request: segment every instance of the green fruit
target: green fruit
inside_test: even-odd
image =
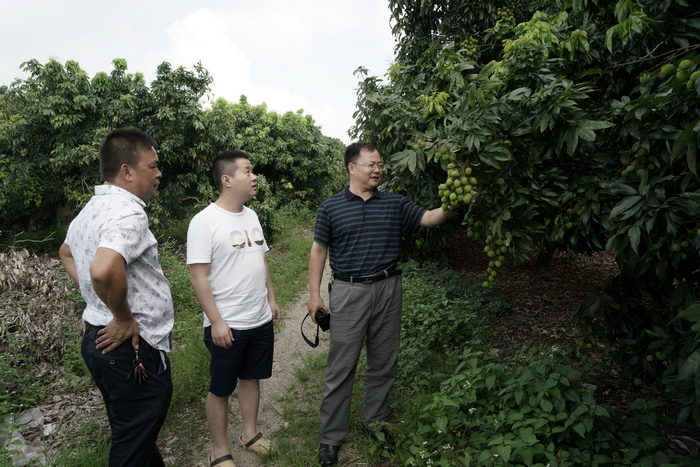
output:
[[[582,358],[583,354],[581,352],[577,352],[576,354],[577,358]]]
[[[464,203],[467,203],[471,202],[472,198],[472,195],[468,193],[466,193],[463,198]]]
[[[420,238],[416,240],[416,244],[419,248],[420,247],[423,245],[423,239],[420,239]]]
[[[589,355],[583,354],[581,358],[584,361],[588,360],[589,357],[587,356]]]
[[[502,178],[498,178],[497,180],[497,184],[499,185],[503,185],[505,184],[505,180]]]
[[[455,165],[452,163],[451,163],[447,165],[448,170],[449,170],[453,169]]]
[[[440,190],[445,190],[447,187],[447,185],[445,184],[440,184],[438,188]]]
[[[646,148],[640,148],[638,152],[638,156],[640,157],[644,157],[646,156],[648,152]]]
[[[455,191],[458,195],[462,195],[464,192],[463,188],[461,187],[457,187],[455,190]]]
[[[495,256],[495,252],[492,250],[487,253],[487,256],[491,258]]]
[[[660,73],[665,76],[672,75],[675,71],[675,67],[674,65],[669,63],[665,65],[661,68]]]
[[[645,73],[641,75],[639,80],[641,85],[645,85],[650,81],[651,77],[650,75]]]
[[[489,247],[488,245],[484,247],[483,251],[486,253],[489,253],[487,252],[491,251],[490,245]]]
[[[676,74],[676,79],[679,81],[684,82],[687,80],[688,80],[690,74],[689,73],[687,70],[678,70]]]
[[[495,262],[494,261],[490,261],[489,264],[489,268],[491,268],[495,266]]]
[[[592,343],[587,343],[586,346],[587,349],[591,349],[592,347]]]
[[[453,186],[458,187],[461,185],[461,181],[458,179],[456,179],[455,181],[454,179]]]
[[[652,362],[654,360],[654,356],[650,354],[646,356],[646,360],[649,362]]]
[[[567,222],[565,225],[565,226],[567,229],[571,229],[573,227],[573,223],[571,222]]]
[[[690,81],[694,83],[700,75],[700,70],[694,72],[690,75],[689,80]]]
[[[483,282],[482,286],[485,288],[489,288],[490,285],[488,281],[484,281],[486,282]]]
[[[471,175],[472,171],[473,170],[469,167],[467,167],[464,172],[467,176]]]
[[[693,63],[691,60],[687,59],[680,61],[678,68],[681,70],[686,70],[691,67]]]
[[[659,351],[655,352],[655,355],[657,359],[660,359],[662,355],[663,354]]]
[[[468,224],[471,225],[473,225],[475,221],[476,220],[472,217],[471,216],[468,220]]]
[[[456,193],[452,193],[449,195],[449,199],[452,201],[456,200],[457,199],[457,195]]]
[[[680,245],[683,248],[687,248],[689,246],[689,242],[687,241],[682,241]]]
[[[500,268],[502,266],[502,262],[500,261],[495,261],[495,264],[494,262],[495,267]]]
[[[469,183],[474,186],[475,185],[477,184],[477,180],[473,177],[469,178]]]
[[[505,256],[503,255],[499,255],[497,259],[502,262],[503,261],[505,260]]]
[[[641,176],[645,170],[641,168],[636,171],[636,175]]]
[[[642,384],[642,380],[641,378],[637,378],[634,380],[634,384],[638,386],[641,386]]]
[[[505,246],[501,246],[501,248],[500,248],[502,253],[506,253],[507,251],[507,247]]]
[[[681,250],[681,245],[676,243],[676,244],[673,245],[673,250],[676,252],[680,252]]]

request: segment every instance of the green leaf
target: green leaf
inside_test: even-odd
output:
[[[585,426],[581,423],[579,423],[573,426],[573,430],[583,438],[585,439],[586,435],[586,430]]]
[[[548,400],[544,398],[540,400],[540,406],[542,410],[550,414],[553,408],[553,404]]]
[[[640,229],[639,225],[634,224],[628,231],[628,235],[630,239],[630,245],[635,253],[638,254],[638,247],[640,240]]]
[[[672,149],[670,159],[672,163],[688,146],[691,136],[694,132],[694,126],[700,122],[700,117],[695,120],[677,137]]]
[[[638,195],[633,196],[629,196],[625,198],[621,201],[614,207],[610,213],[610,218],[613,218],[630,208],[640,201],[642,197]]]
[[[682,318],[692,322],[696,322],[700,321],[700,303],[693,305],[686,309],[680,312],[674,319]]]
[[[498,446],[496,446],[496,450],[497,454],[501,457],[502,461],[505,465],[507,465],[510,459],[512,449],[511,446],[507,445],[504,446],[502,445]]]
[[[694,376],[700,369],[700,347],[693,352],[683,364],[680,369],[678,375],[679,380],[683,380],[688,379]]]

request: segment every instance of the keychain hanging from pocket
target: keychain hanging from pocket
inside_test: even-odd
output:
[[[133,362],[133,367],[127,378],[132,380],[135,385],[139,385],[143,383],[148,377],[147,372],[143,363],[140,359],[138,353],[138,349],[135,349],[135,358]]]

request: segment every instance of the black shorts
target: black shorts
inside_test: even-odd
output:
[[[256,328],[244,330],[231,329],[234,341],[232,346],[228,349],[214,345],[211,336],[211,326],[204,327],[204,342],[211,355],[210,372],[211,381],[209,391],[217,397],[227,397],[233,393],[236,388],[238,379],[249,380],[267,379],[271,377],[274,348],[274,335],[273,324],[270,320],[268,323]]]

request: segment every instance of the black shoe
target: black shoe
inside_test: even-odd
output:
[[[327,444],[321,443],[319,449],[318,457],[319,456],[320,465],[325,467],[328,466],[335,466],[338,462],[338,454],[339,446],[335,446]]]
[[[378,431],[384,434],[384,442],[389,453],[393,453],[396,449],[396,445],[395,441],[393,437],[387,428],[384,426]],[[375,442],[379,442],[379,438],[377,432],[368,429],[363,423],[362,427],[364,432],[369,435],[371,439]]]

